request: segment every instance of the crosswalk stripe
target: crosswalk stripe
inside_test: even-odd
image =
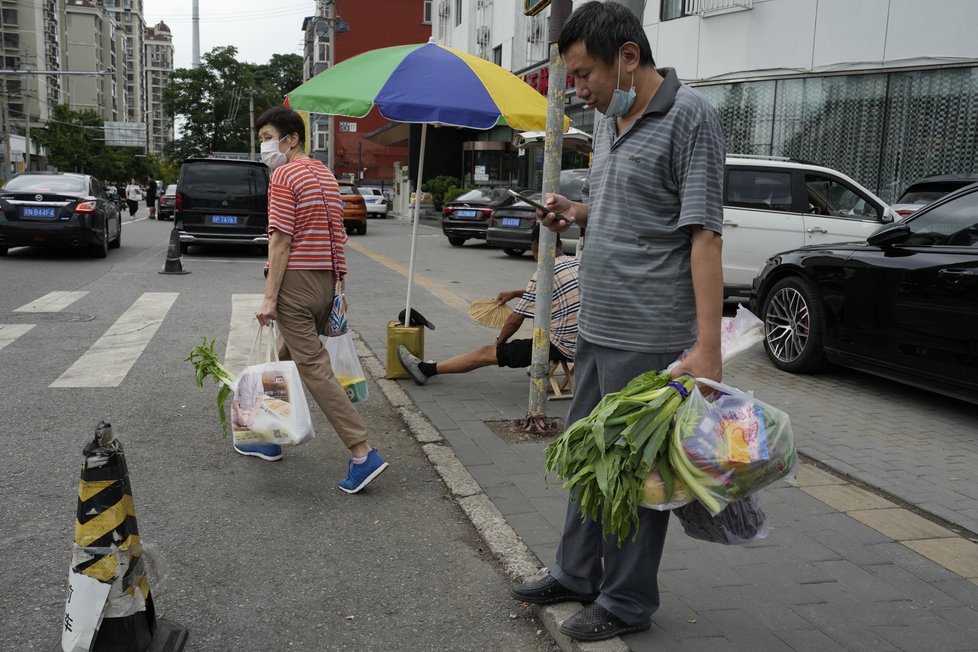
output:
[[[180,293],[158,293],[148,292],[141,295],[125,313],[68,369],[49,387],[118,387],[156,332]]]
[[[27,332],[34,327],[34,324],[0,324],[0,349],[2,349]]]
[[[261,305],[263,294],[233,294],[230,328],[223,363],[233,374],[238,375],[251,362],[249,358],[258,326],[255,314]]]
[[[60,312],[73,303],[87,295],[89,291],[53,291],[29,303],[14,310],[13,312]]]

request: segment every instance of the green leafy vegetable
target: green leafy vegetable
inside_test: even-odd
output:
[[[228,420],[225,405],[226,401],[231,397],[235,377],[227,368],[223,366],[214,350],[216,339],[210,342],[204,337],[202,345],[195,346],[186,360],[194,366],[196,373],[195,380],[197,387],[203,388],[205,378],[211,377],[219,386],[216,400],[224,437],[228,437],[229,429]]]

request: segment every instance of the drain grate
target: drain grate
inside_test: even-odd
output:
[[[80,313],[62,312],[25,312],[23,313],[10,313],[0,317],[0,323],[10,324],[27,323],[57,323],[80,322],[86,322],[95,320],[95,316]]]

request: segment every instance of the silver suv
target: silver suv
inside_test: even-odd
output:
[[[768,258],[778,253],[805,245],[864,240],[881,226],[898,218],[893,209],[867,189],[843,173],[823,166],[782,158],[735,156],[727,157],[724,186],[723,265],[725,296],[748,296],[754,278],[760,272]]]

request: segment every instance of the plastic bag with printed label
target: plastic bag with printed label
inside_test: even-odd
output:
[[[698,384],[686,402],[677,411],[669,448],[669,460],[672,468],[701,503],[713,514],[718,514],[727,504],[750,495],[780,478],[793,476],[797,461],[796,447],[788,415],[782,411],[755,399],[752,394],[708,379],[697,378]],[[710,398],[703,396],[699,384],[716,390]]]
[[[233,443],[237,445],[254,445],[267,444],[290,445],[300,444],[314,436],[312,421],[301,380],[295,363],[290,360],[280,361],[272,345],[274,338],[274,332],[266,340],[264,362],[248,366],[236,379],[232,387],[232,423]],[[260,327],[251,356],[254,360],[255,348],[261,349],[263,327]]]

